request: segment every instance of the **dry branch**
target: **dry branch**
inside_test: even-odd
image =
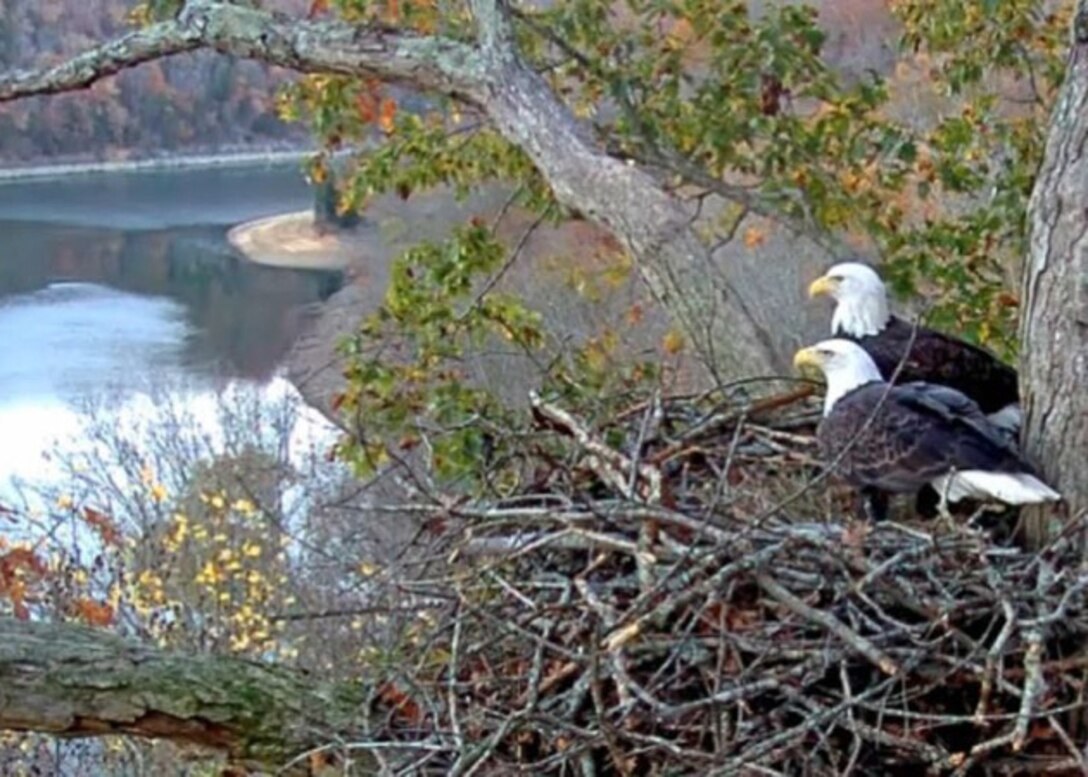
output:
[[[313,747],[372,753],[389,770],[416,774],[737,773],[1012,773],[1037,766],[1081,768],[1082,732],[1062,717],[1081,708],[1088,616],[1077,532],[1070,531],[1040,555],[1005,546],[974,526],[858,525],[842,518],[825,478],[798,499],[798,486],[821,472],[804,456],[819,410],[814,399],[795,392],[758,397],[658,398],[592,424],[553,403],[534,399],[536,430],[516,430],[527,452],[547,446],[522,490],[491,502],[445,497],[434,504],[399,504],[392,511],[436,516],[429,552],[450,562],[391,580],[390,605],[425,600],[431,628],[424,639],[398,644],[399,657],[364,679],[369,692],[329,694],[295,676],[242,662],[168,656],[69,626],[42,627],[56,646],[10,639],[0,646],[0,723],[72,734],[124,731],[219,745],[236,758],[285,761]],[[669,508],[644,501],[657,489],[669,495]]]
[[[458,701],[458,728],[466,740],[487,741],[486,753],[472,762],[477,774],[648,773],[652,770],[704,774],[966,773],[991,766],[998,773],[1079,763],[1079,728],[1062,726],[1063,715],[1082,706],[1082,683],[1069,672],[1088,664],[1083,648],[1088,626],[1084,578],[1062,567],[1078,561],[1078,532],[1071,531],[1040,556],[1007,546],[977,527],[891,523],[874,527],[841,519],[836,488],[821,479],[798,499],[798,486],[822,470],[807,454],[819,408],[806,390],[717,401],[653,397],[592,424],[537,396],[532,402],[539,440],[559,441],[564,448],[532,482],[549,488],[440,509],[453,518],[444,539],[469,564],[453,573],[464,599],[448,617],[433,648],[449,652],[454,634],[481,652],[462,652],[456,679],[440,672],[420,685],[420,706],[439,710],[452,681],[474,702]],[[426,736],[453,729],[452,722],[439,720]],[[659,488],[669,507],[645,502]],[[511,667],[494,675],[483,667]],[[790,496],[787,510],[774,502]]]

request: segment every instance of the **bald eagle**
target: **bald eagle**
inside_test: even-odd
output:
[[[817,434],[823,457],[852,485],[860,490],[864,509],[873,520],[886,518],[889,494],[915,492],[930,485],[950,504],[966,498],[1018,505],[1058,500],[1060,495],[1040,480],[1033,468],[1003,436],[970,398],[950,387],[923,382],[913,382],[891,386],[884,381],[876,363],[862,347],[847,339],[830,339],[796,352],[794,365],[816,367],[823,372],[827,385],[823,415]]]
[[[954,388],[971,398],[1000,430],[1013,440],[1018,437],[1021,419],[1016,371],[989,352],[962,340],[908,322],[890,314],[887,291],[881,277],[869,266],[854,261],[835,265],[809,286],[809,296],[830,295],[837,301],[831,327],[832,336],[856,341],[871,356],[885,380],[890,380],[902,361],[896,382],[924,381]]]

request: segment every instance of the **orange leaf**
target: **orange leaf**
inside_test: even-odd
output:
[[[326,752],[309,753],[309,769],[312,774],[320,774],[333,765],[334,761],[334,754]]]
[[[89,624],[94,626],[103,627],[110,625],[113,621],[114,613],[113,608],[107,604],[99,603],[87,598],[80,598],[74,604],[74,608],[77,615]]]
[[[744,243],[747,248],[751,249],[763,244],[766,239],[766,235],[760,230],[754,227],[750,227],[745,231],[744,238]]]
[[[693,38],[694,29],[689,20],[682,18],[676,21],[666,35],[666,41],[669,46],[675,48],[679,48],[688,44]]]
[[[727,611],[725,619],[726,627],[730,632],[738,632],[748,630],[760,621],[760,616],[759,612],[753,609],[743,609],[732,607]]]
[[[866,538],[871,531],[868,525],[857,522],[843,531],[842,544],[846,547],[854,549],[860,549],[864,544]]]
[[[355,99],[356,109],[360,120],[364,123],[371,123],[377,118],[378,110],[378,98],[375,90],[368,85],[367,90],[357,94]]]
[[[307,17],[312,18],[328,11],[329,7],[329,0],[312,0],[312,2]]]
[[[380,698],[385,702],[393,706],[398,714],[412,723],[420,723],[423,717],[421,708],[404,692],[399,689],[392,683],[386,683],[379,692]]]
[[[379,125],[384,132],[391,133],[394,128],[394,120],[396,115],[397,109],[396,101],[392,98],[384,98],[381,103]]]
[[[1054,739],[1058,737],[1056,730],[1044,721],[1033,721],[1028,737],[1032,740]]]
[[[386,22],[391,25],[396,25],[400,19],[400,9],[399,0],[387,0],[384,17]]]
[[[0,577],[11,579],[15,572],[21,569],[27,570],[38,576],[44,576],[46,572],[46,567],[33,551],[28,548],[15,548],[0,557]]]
[[[109,517],[103,513],[90,507],[83,507],[84,518],[87,524],[98,531],[104,542],[114,545],[119,545],[121,538],[120,533]]]

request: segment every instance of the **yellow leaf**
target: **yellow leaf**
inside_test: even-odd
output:
[[[855,193],[861,188],[862,180],[861,176],[856,171],[845,171],[839,175],[841,185],[847,193]]]
[[[684,339],[682,334],[676,330],[672,330],[664,336],[662,343],[663,348],[668,355],[675,355],[682,351],[684,346]]]
[[[142,3],[130,10],[127,16],[127,20],[131,25],[139,27],[149,26],[152,22],[152,16],[150,8],[147,3]]]
[[[689,20],[681,17],[672,27],[666,37],[666,44],[669,48],[674,49],[682,48],[689,44],[693,37],[693,28]]]

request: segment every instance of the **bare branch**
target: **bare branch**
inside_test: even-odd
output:
[[[810,607],[766,574],[756,575],[760,586],[772,597],[794,612],[823,627],[859,652],[888,675],[894,676],[900,672],[899,665],[867,639],[858,634],[829,612]]]

